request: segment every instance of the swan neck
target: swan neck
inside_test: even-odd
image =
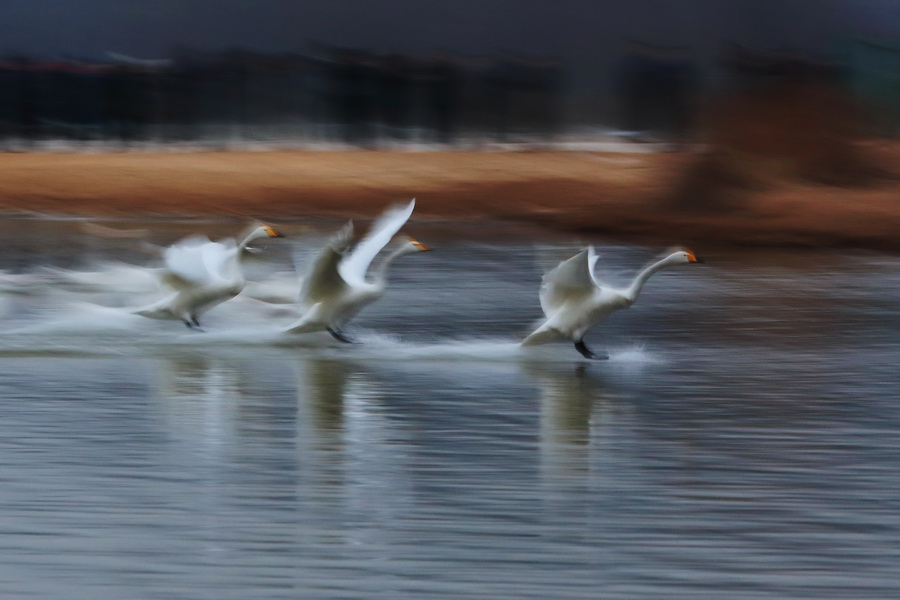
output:
[[[669,265],[669,261],[667,257],[646,267],[636,276],[631,285],[627,288],[626,295],[632,302],[636,301],[642,289],[651,276],[661,269]]]
[[[234,254],[234,259],[238,264],[242,264],[245,256],[250,252],[247,249],[248,245],[251,240],[247,239],[238,245],[236,252]]]
[[[374,270],[374,283],[384,286],[387,282],[387,271],[392,262],[397,258],[409,252],[409,250],[404,246],[400,246],[387,255]]]
[[[239,244],[239,248],[242,252],[239,254],[243,254],[243,251],[246,250],[251,241],[252,241],[256,238],[252,234],[245,237]]]

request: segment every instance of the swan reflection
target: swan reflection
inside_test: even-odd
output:
[[[360,446],[374,446],[387,437],[391,424],[386,420],[383,388],[367,370],[351,361],[336,358],[310,357],[302,360],[297,364],[297,385],[300,416],[298,424],[301,439],[312,443],[315,449],[344,452],[355,452]]]
[[[180,438],[189,440],[208,448],[219,446],[234,434],[236,410],[241,398],[241,387],[238,370],[226,360],[202,355],[198,356],[184,356],[160,361],[158,381],[159,393],[170,429],[178,433]]]
[[[295,403],[285,400],[293,397],[292,385],[277,371],[273,371],[265,359],[252,361],[208,355],[197,355],[184,353],[159,362],[160,368],[158,379],[159,394],[171,431],[177,433],[179,438],[195,444],[223,444],[228,441],[237,450],[251,440],[258,440],[274,447],[294,439],[297,416]]]
[[[326,517],[318,530],[320,541],[380,545],[389,534],[390,525],[405,513],[411,491],[403,444],[396,443],[400,434],[389,410],[390,390],[374,372],[351,361],[332,358],[308,357],[297,362],[298,418],[298,452],[305,481],[304,489],[316,512]],[[340,525],[327,525],[331,515],[339,521],[342,514],[356,515],[367,526],[348,528],[343,536],[339,536]]]
[[[564,477],[588,473],[590,468],[592,429],[598,420],[602,427],[604,414],[610,410],[613,396],[600,376],[592,371],[591,366],[586,364],[571,365],[563,364],[552,365],[537,363],[526,363],[523,367],[524,372],[539,390],[540,402],[540,440],[542,470],[546,477]]]
[[[311,358],[298,364],[298,394],[301,406],[307,409],[307,418],[301,421],[311,424],[315,432],[324,437],[328,437],[332,433],[336,433],[339,438],[344,425],[344,400],[347,390],[351,367],[345,361],[337,360]]]
[[[299,510],[297,489],[299,473],[295,442],[296,408],[290,396],[278,395],[287,382],[263,360],[255,361],[207,356],[182,355],[159,361],[158,393],[172,443],[165,454],[179,474],[192,482],[191,493],[180,498],[203,545],[203,553],[211,560],[218,560],[223,554],[241,552],[248,544],[269,548],[271,562],[296,554],[296,531],[279,527],[260,527],[251,515],[278,509],[281,518],[294,521]]]

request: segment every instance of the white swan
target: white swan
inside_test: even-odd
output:
[[[412,213],[415,205],[414,199],[407,205],[388,208],[372,225],[369,232],[350,253],[349,249],[353,230],[351,221],[333,237],[311,264],[300,290],[300,303],[304,314],[285,331],[289,333],[304,333],[318,331],[327,331],[340,342],[352,342],[340,332],[341,327],[367,306],[383,296],[386,286],[386,273],[389,266],[396,258],[412,252],[428,250],[427,246],[410,238],[385,257],[374,271],[374,276],[370,282],[365,278],[373,260],[406,222]]]
[[[164,253],[165,266],[161,276],[162,282],[174,290],[172,294],[134,313],[148,318],[180,320],[190,328],[200,328],[199,316],[214,307],[238,295],[244,287],[245,281],[241,267],[241,258],[250,243],[256,239],[284,237],[277,231],[266,224],[253,228],[239,244],[230,239],[215,243],[203,236],[191,236],[167,248]]]
[[[575,347],[584,357],[592,359],[603,359],[609,356],[594,354],[585,344],[583,337],[589,329],[617,310],[630,307],[637,299],[646,281],[655,273],[665,267],[678,264],[703,262],[690,250],[679,250],[648,266],[639,273],[630,286],[624,289],[615,289],[604,286],[596,279],[593,270],[598,258],[592,245],[591,246],[544,274],[540,295],[540,303],[546,318],[542,324],[522,341],[521,345],[526,346],[544,344],[568,339],[574,342]]]

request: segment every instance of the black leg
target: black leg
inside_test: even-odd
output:
[[[336,329],[330,327],[326,330],[336,339],[344,343],[355,343],[354,341],[346,337],[343,333]]]
[[[583,339],[580,339],[574,343],[576,350],[586,358],[596,360],[605,360],[609,358],[607,354],[603,354],[599,355],[592,352],[585,344]]]

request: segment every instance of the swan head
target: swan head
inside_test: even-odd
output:
[[[280,232],[271,226],[267,225],[262,225],[254,230],[254,239],[259,239],[264,237],[273,238],[280,238],[285,237]]]
[[[674,263],[704,263],[702,259],[697,257],[693,251],[686,249],[681,249],[672,253],[669,258]]]
[[[257,239],[272,238],[280,238],[284,237],[282,234],[270,225],[262,224],[252,229],[244,238],[240,245],[245,248],[248,244]]]
[[[412,237],[407,237],[405,242],[401,246],[405,251],[410,252],[430,251],[432,249],[426,245]]]

